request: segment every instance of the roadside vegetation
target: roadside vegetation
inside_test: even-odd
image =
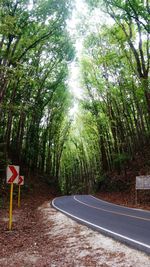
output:
[[[134,0],[126,1],[117,0],[113,1],[85,1],[88,5],[90,14],[96,10],[96,14],[103,12],[111,23],[98,23],[94,29],[85,20],[79,28],[80,36],[84,39],[82,57],[76,60],[80,67],[81,85],[83,92],[83,97],[78,101],[79,109],[76,116],[72,116],[70,112],[74,101],[73,96],[69,89],[68,84],[69,63],[75,59],[75,49],[67,29],[67,21],[71,16],[73,5],[72,1],[68,0],[55,1],[51,0],[44,1],[10,0],[1,0],[0,5],[0,136],[0,167],[1,177],[0,184],[2,192],[5,181],[5,171],[7,163],[20,165],[26,177],[27,184],[33,172],[49,184],[54,184],[63,194],[80,193],[89,193],[98,190],[116,191],[133,190],[136,174],[150,174],[150,96],[149,73],[150,64],[149,43],[149,22],[150,10],[149,1]]]

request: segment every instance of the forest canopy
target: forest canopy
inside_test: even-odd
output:
[[[77,35],[84,39],[82,53],[79,59],[76,55],[75,48],[75,38],[71,38],[67,26],[67,22],[70,18],[74,6],[72,0],[39,0],[35,1],[23,0],[0,0],[0,7],[0,131],[0,169],[3,173],[7,163],[23,165],[27,173],[35,172],[47,178],[49,183],[54,182],[59,186],[62,192],[68,194],[76,192],[89,192],[94,189],[96,183],[103,181],[108,173],[115,170],[119,173],[126,172],[127,165],[137,152],[149,144],[150,130],[150,91],[149,74],[150,62],[149,41],[150,25],[149,21],[150,13],[149,1],[135,0],[122,1],[118,0],[86,0],[91,17],[95,9],[98,16],[106,16],[111,23],[104,22],[98,23],[93,31],[89,22],[81,20],[80,28]],[[68,85],[69,65],[74,59],[80,68],[80,83],[83,93],[83,98],[78,100],[79,104],[78,114],[72,118],[70,111],[74,101]]]
[[[1,81],[0,90],[0,143],[4,144],[6,153],[7,160],[13,163],[24,164],[30,169],[37,169],[42,172],[51,173],[57,177],[58,163],[60,157],[64,139],[68,129],[69,121],[66,114],[71,102],[71,96],[67,87],[68,63],[73,59],[74,53],[74,49],[66,28],[66,21],[70,14],[71,5],[70,1],[55,1],[51,0],[43,1],[33,1],[32,6],[29,1],[24,0],[20,1],[0,1],[0,8],[0,77]]]

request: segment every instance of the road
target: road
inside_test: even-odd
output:
[[[142,210],[129,208],[113,204],[96,198],[90,195],[77,195],[73,196],[64,196],[56,198],[52,201],[52,206],[58,210],[64,213],[70,217],[104,234],[112,237],[135,248],[150,254],[150,212]]]

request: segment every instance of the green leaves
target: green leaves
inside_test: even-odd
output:
[[[146,45],[149,46],[146,32],[148,24],[146,19],[142,17],[144,13],[148,15],[148,9],[145,2],[137,1],[123,1],[117,0],[113,1],[87,1],[91,7],[98,8],[100,4],[103,4],[102,8],[113,18],[114,23],[97,27],[97,31],[90,33],[87,28],[87,36],[84,45],[84,50],[83,57],[81,61],[82,83],[85,90],[84,99],[82,103],[83,112],[85,112],[85,120],[86,134],[90,136],[90,128],[95,129],[98,136],[97,143],[99,147],[99,151],[95,151],[99,159],[101,168],[103,172],[117,167],[121,170],[128,160],[128,155],[134,153],[135,147],[140,146],[145,139],[142,141],[140,136],[147,135],[149,132],[146,120],[149,111],[146,104],[147,94],[146,96],[148,78],[146,73],[148,59],[147,58],[149,52],[146,51]],[[87,146],[93,142],[90,140]],[[143,83],[142,75],[145,78]]]
[[[67,63],[73,59],[74,53],[73,46],[66,29],[66,19],[68,18],[71,8],[70,1],[56,1],[52,0],[38,1],[33,1],[33,7],[29,6],[29,1],[23,0],[21,1],[0,1],[0,10],[1,14],[0,23],[0,75],[1,79],[0,94],[0,111],[1,115],[0,128],[0,140],[6,140],[8,152],[14,155],[16,162],[24,161],[24,164],[28,164],[29,169],[39,168],[41,171],[53,176],[58,180],[59,165],[64,143],[67,136],[68,123],[67,114],[71,104],[71,97],[68,91],[66,82],[68,73],[68,68]]]

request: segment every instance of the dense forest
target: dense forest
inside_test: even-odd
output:
[[[85,0],[91,15],[95,9],[97,14],[104,14],[112,22],[99,24],[94,31],[90,29],[90,25],[83,23],[79,33],[84,39],[81,59],[76,57],[75,46],[67,28],[67,22],[71,17],[71,13],[74,7],[73,0],[39,0],[35,1],[23,0],[0,0],[0,7],[0,136],[0,170],[3,175],[7,164],[19,164],[24,170],[25,174],[35,173],[46,178],[49,183],[55,183],[64,194],[89,192],[94,190],[100,181],[104,181],[109,173],[116,171],[118,175],[122,173],[127,176],[127,166],[139,151],[144,152],[145,147],[150,147],[150,87],[149,80],[150,58],[149,46],[150,20],[150,7],[149,0]],[[71,115],[70,110],[74,104],[74,98],[68,86],[69,65],[75,59],[80,68],[80,82],[83,93],[83,98],[78,100],[79,110],[75,116]],[[150,170],[150,159],[147,163],[147,170]],[[5,177],[0,183],[4,182]]]

